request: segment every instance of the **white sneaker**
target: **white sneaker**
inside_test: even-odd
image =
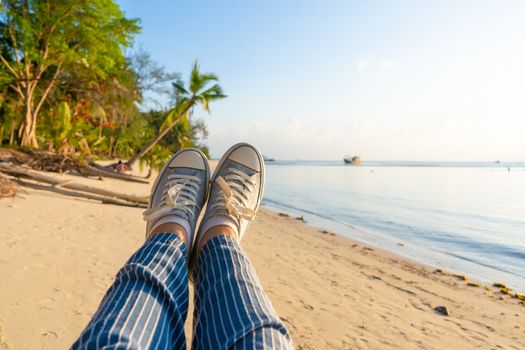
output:
[[[254,219],[262,199],[264,188],[264,160],[259,151],[252,145],[245,143],[240,143],[233,146],[224,154],[216,168],[211,180],[211,189],[206,211],[202,220],[196,240],[196,246],[205,232],[211,227],[218,225],[226,225],[232,228],[237,234],[237,239],[241,240],[250,222]]]
[[[161,224],[169,222],[176,223],[185,228],[189,244],[187,248],[188,254],[190,253],[197,220],[206,201],[209,191],[210,170],[207,158],[202,152],[196,149],[186,149],[176,153],[167,163],[158,176],[152,187],[150,202],[150,208],[144,212],[143,217],[147,222],[146,239],[148,239],[152,231]]]

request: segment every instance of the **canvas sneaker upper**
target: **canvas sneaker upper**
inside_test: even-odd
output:
[[[159,174],[153,186],[150,201],[150,208],[143,213],[143,217],[147,222],[146,235],[148,239],[149,234],[162,219],[169,216],[173,216],[187,220],[189,231],[187,233],[190,244],[192,241],[191,236],[194,231],[200,213],[206,201],[209,187],[208,186],[210,175],[208,162],[205,155],[197,149],[185,149],[175,154],[167,163],[163,169]]]
[[[255,147],[249,144],[241,143],[234,146],[227,151],[219,163],[213,175],[209,200],[203,220],[202,231],[206,230],[208,226],[206,223],[213,218],[223,218],[234,227],[240,241],[244,234],[249,223],[254,219],[262,198],[264,187],[264,164],[263,157]],[[198,241],[204,232],[199,232]]]

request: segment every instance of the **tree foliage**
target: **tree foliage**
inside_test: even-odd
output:
[[[112,0],[4,0],[0,6],[0,60],[4,68],[1,80],[13,90],[23,102],[23,116],[18,133],[21,145],[38,147],[36,132],[39,112],[55,86],[74,76],[82,75],[83,81],[89,84],[94,81],[104,81],[119,71],[125,63],[123,48],[130,45],[132,37],[139,29],[137,21],[125,18],[118,5]]]
[[[197,62],[194,66],[187,84],[182,83],[179,73],[171,72],[154,61],[148,52],[140,47],[126,56],[125,52],[131,45],[135,34],[139,31],[138,20],[126,18],[114,0],[2,0],[0,4],[0,144],[39,147],[62,153],[78,153],[90,157],[141,159],[141,163],[156,167],[161,164],[174,152],[183,147],[198,147],[207,152],[206,146],[202,143],[207,137],[206,126],[202,120],[190,120],[189,116],[198,104],[209,112],[209,102],[225,97],[214,74],[201,74]],[[141,154],[147,141],[155,140],[149,149]]]
[[[199,65],[197,61],[194,62],[187,85],[180,79],[172,83],[173,91],[173,99],[174,106],[167,114],[156,136],[149,141],[138,153],[129,160],[127,164],[131,166],[155,147],[167,134],[176,124],[189,125],[189,118],[195,107],[201,105],[203,109],[209,113],[211,112],[209,106],[210,102],[216,101],[227,97],[223,92],[222,88],[218,83],[218,78],[215,74],[207,73],[201,73]]]

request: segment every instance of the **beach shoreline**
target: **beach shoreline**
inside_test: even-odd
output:
[[[369,245],[312,226],[264,208],[252,224],[242,244],[255,267],[258,275],[274,306],[291,332],[297,349],[412,348],[438,349],[447,348],[502,348],[517,349],[525,347],[525,305],[492,287],[470,286],[461,276],[436,269]],[[37,190],[26,190],[17,198],[0,200],[0,220],[5,228],[0,233],[0,295],[0,349],[68,348],[89,320],[118,270],[143,241],[145,225],[141,217],[142,209],[107,205]],[[61,174],[64,178],[143,196],[149,192],[149,185],[125,183],[113,180],[98,181]],[[440,306],[446,307],[451,316],[444,316],[433,310]],[[191,327],[191,312],[186,328]]]

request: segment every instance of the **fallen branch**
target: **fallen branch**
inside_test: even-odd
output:
[[[8,165],[0,163],[0,171],[18,177],[22,176],[40,182],[42,182],[53,185],[56,189],[65,188],[78,191],[85,192],[112,198],[115,198],[135,203],[148,204],[148,197],[144,197],[120,193],[86,185],[72,182],[65,181],[52,176],[47,175],[28,169],[13,165]]]
[[[56,187],[54,188],[58,188],[62,187],[67,184],[72,182],[71,178],[70,180],[66,180],[58,184],[52,186]]]
[[[78,192],[67,190],[54,186],[42,185],[26,181],[19,179],[15,179],[16,183],[22,186],[28,187],[40,190],[44,190],[70,196],[88,199],[100,201],[103,203],[106,203],[119,205],[133,207],[147,208],[147,204],[137,203],[131,202],[118,199],[101,196],[85,193]]]
[[[74,154],[70,156],[47,151],[30,149],[21,149],[21,151],[10,149],[0,149],[0,159],[1,161],[13,163],[19,165],[25,165],[35,170],[51,171],[60,173],[65,172],[70,172],[79,173],[80,163]]]
[[[147,184],[149,181],[130,175],[120,174],[107,169],[104,167],[93,164],[89,164],[79,168],[80,172],[85,175],[98,176],[113,178],[121,180],[139,183],[143,183]]]
[[[19,165],[26,165],[34,170],[43,171],[49,171],[62,173],[65,172],[80,174],[87,176],[98,176],[112,178],[127,181],[141,183],[148,183],[148,181],[136,176],[116,173],[113,169],[99,165],[93,162],[86,163],[78,154],[63,154],[40,150],[24,149],[24,152],[12,149],[4,149],[0,148],[0,161],[12,163]]]
[[[28,162],[31,160],[31,157],[25,153],[12,149],[10,149],[0,148],[0,160],[5,161],[12,161],[14,160],[19,163]]]

